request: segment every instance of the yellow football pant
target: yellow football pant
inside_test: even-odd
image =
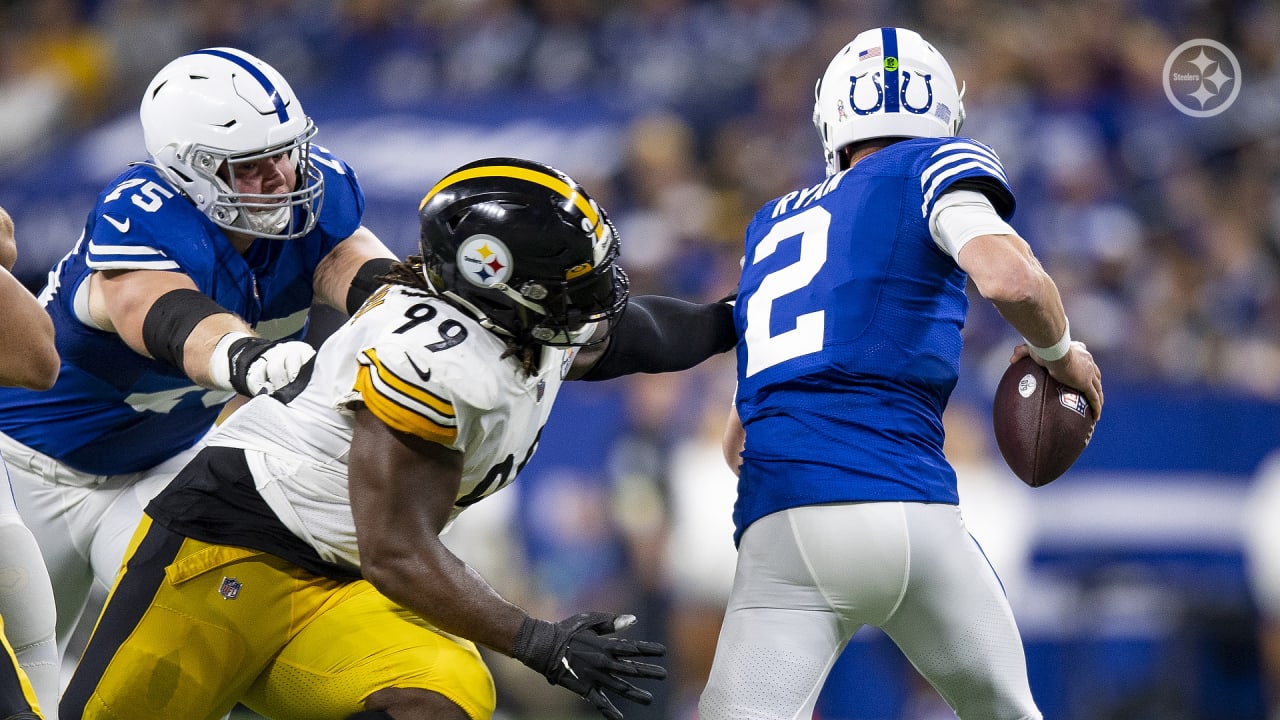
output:
[[[0,659],[0,717],[15,716],[23,712],[31,712],[42,718],[35,694],[25,674],[21,669],[13,650],[4,635],[3,617],[0,617],[0,643],[3,647],[5,657]]]
[[[277,720],[340,720],[364,708],[364,699],[378,690],[391,687],[428,689],[449,698],[476,720],[490,719],[496,702],[493,679],[472,642],[438,631],[418,616],[392,603],[366,581],[342,582],[314,575],[274,555],[238,547],[213,545],[175,534],[144,517],[130,545],[125,568],[115,585],[59,708],[62,719],[220,719],[238,702]]]

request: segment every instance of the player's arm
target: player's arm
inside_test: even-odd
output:
[[[33,295],[9,272],[18,257],[12,218],[0,207],[0,307],[5,308],[5,316],[0,322],[0,384],[42,390],[50,388],[57,379],[60,362],[55,345],[54,327],[51,318]]]
[[[360,549],[363,575],[390,599],[430,620],[435,626],[509,655],[526,613],[500,596],[483,578],[458,558],[441,541],[439,535],[448,521],[461,481],[464,455],[443,445],[391,429],[363,405],[355,409],[355,423],[349,458],[350,499]]]
[[[515,658],[544,674],[551,683],[559,684],[589,699],[605,716],[619,720],[622,716],[600,690],[605,687],[639,703],[649,704],[651,695],[634,687],[624,677],[665,677],[663,668],[628,658],[661,655],[661,645],[610,637],[614,631],[626,626],[626,618],[604,613],[584,613],[555,624],[535,619],[500,596],[482,577],[445,547],[438,537],[448,519],[461,482],[464,455],[437,443],[392,429],[364,406],[357,406],[349,462],[350,499],[360,549],[362,575],[390,599],[429,620],[435,626]]]
[[[1027,342],[1015,349],[1013,360],[1030,353],[1059,381],[1082,391],[1098,418],[1103,400],[1100,373],[1084,344],[1071,341],[1067,316],[1056,284],[1044,269],[1026,242],[997,214],[989,201],[978,192],[958,191],[948,194],[936,204],[929,224],[935,238],[944,249],[952,253],[957,263],[971,278],[979,293],[993,304],[1001,315]]]
[[[144,270],[95,271],[89,278],[89,316],[99,329],[117,333],[133,351],[181,369],[192,381],[202,386],[253,395],[278,389],[292,380],[315,352],[310,346],[300,341],[275,341],[257,337],[243,319],[219,305],[198,289],[191,277],[179,272]]]
[[[648,295],[631,298],[605,342],[586,347],[577,354],[567,379],[603,380],[633,373],[658,373],[679,371],[693,367],[714,355],[730,350],[737,344],[737,336],[731,303],[724,301],[701,304],[663,296]]]
[[[0,206],[0,267],[11,272],[17,258],[17,249],[15,227],[11,217],[4,208]]]
[[[368,296],[382,284],[376,279],[387,272],[397,259],[372,231],[362,226],[350,236],[337,245],[321,260],[316,269],[314,280],[314,291],[321,302],[350,314],[354,313]]]

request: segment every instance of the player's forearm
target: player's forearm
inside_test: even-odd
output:
[[[375,559],[364,557],[361,569],[368,580],[391,600],[416,613],[441,630],[463,637],[508,656],[512,655],[514,642],[527,613],[505,599],[477,572],[451,553],[442,544],[432,550]]]
[[[967,242],[956,259],[969,274],[980,294],[994,305],[1004,319],[1028,341],[1039,347],[1048,347],[1057,342],[1066,330],[1066,316],[1057,286],[1041,265],[1025,241],[1014,234],[976,236]]]
[[[215,349],[222,338],[231,332],[253,334],[246,322],[232,313],[226,312],[208,316],[197,324],[184,343],[183,362],[183,371],[196,383],[204,387],[217,388],[219,384],[214,378],[213,362],[225,363],[226,359],[220,355],[215,358]]]
[[[17,249],[14,224],[12,219],[4,208],[0,206],[0,264],[6,271],[11,270],[17,259]]]
[[[41,390],[51,387],[57,378],[60,362],[54,342],[54,327],[50,316],[34,297],[7,270],[0,270],[0,305],[6,309],[4,321],[0,325],[0,384],[21,386]]]
[[[1002,317],[1031,344],[1038,347],[1050,347],[1059,341],[1067,330],[1067,318],[1058,290],[1050,278],[1041,271],[1035,277],[1026,294],[1022,297],[995,299],[991,300]]]

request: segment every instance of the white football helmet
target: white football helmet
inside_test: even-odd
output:
[[[147,89],[139,109],[146,148],[165,177],[188,196],[214,223],[225,229],[263,238],[291,239],[303,236],[315,226],[323,197],[323,177],[310,160],[310,141],[317,130],[284,77],[268,64],[250,54],[231,48],[207,48],[176,58],[158,72]],[[234,165],[288,152],[299,177],[295,188],[283,194],[257,194],[238,192],[234,185]]]
[[[829,176],[841,171],[838,152],[852,143],[877,137],[939,137],[956,135],[964,119],[963,95],[945,58],[916,32],[902,28],[885,27],[862,32],[835,55],[815,89],[816,99],[813,120],[822,140]]]

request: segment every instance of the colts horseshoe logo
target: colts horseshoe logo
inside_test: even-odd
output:
[[[909,72],[902,73],[902,81],[898,92],[900,105],[907,111],[913,114],[926,114],[933,106],[932,75]],[[868,107],[860,107],[855,100],[855,93],[858,80],[866,78],[868,73],[858,76],[849,77],[850,85],[848,98],[850,107],[854,113],[860,116],[870,115],[881,110],[884,105],[885,95],[884,85],[880,82],[881,73],[877,71],[871,75],[870,80],[876,91],[877,96],[874,104]],[[913,74],[917,77],[922,78],[925,85],[926,97],[923,105],[915,106],[908,101],[907,94]]]

